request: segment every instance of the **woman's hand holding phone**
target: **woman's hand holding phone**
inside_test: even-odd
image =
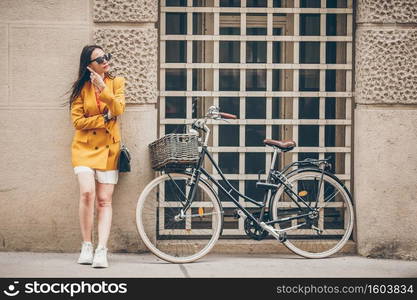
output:
[[[101,91],[104,89],[105,85],[105,84],[101,76],[89,67],[87,65],[87,68],[90,72],[90,77],[92,84],[96,87]],[[103,112],[103,114],[105,117],[106,122],[110,121],[111,119],[115,119],[115,118],[108,109],[107,106]]]
[[[95,86],[101,91],[105,88],[105,84],[103,78],[97,73],[89,67],[87,65],[87,68],[90,72],[90,79],[92,83]]]

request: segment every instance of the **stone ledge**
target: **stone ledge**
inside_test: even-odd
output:
[[[356,19],[356,23],[417,23],[417,6],[415,0],[357,0],[357,6],[356,11],[357,15]]]
[[[363,104],[374,104],[378,103],[393,104],[417,104],[417,99],[415,96],[417,93],[417,55],[417,28],[413,29],[363,28],[358,28],[356,32],[356,50],[355,99],[356,103]]]
[[[93,14],[93,18],[94,22],[158,22],[158,0],[94,0]]]
[[[267,240],[257,241],[246,239],[221,239],[217,241],[214,247],[210,252],[211,254],[215,253],[228,254],[226,253],[233,254],[294,254],[289,250],[281,243],[276,240]],[[336,254],[356,254],[356,244],[352,241],[348,241],[346,245]],[[179,246],[183,244],[181,241],[163,241],[163,245],[167,247],[171,245]],[[312,249],[316,249],[317,245],[314,240],[310,240],[308,245],[310,245]],[[189,245],[190,244],[184,244],[184,246]]]
[[[407,243],[403,242],[393,241],[388,242],[374,242],[366,243],[362,245],[359,254],[371,258],[395,259],[408,260],[417,260],[417,246],[413,246]]]

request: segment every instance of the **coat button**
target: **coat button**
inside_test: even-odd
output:
[[[96,135],[96,131],[93,131],[93,134]]]
[[[106,148],[109,148],[109,145],[106,145]]]
[[[98,148],[96,145],[95,149],[97,150]]]

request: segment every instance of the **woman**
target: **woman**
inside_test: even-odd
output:
[[[125,98],[124,93],[125,79],[121,77],[115,77],[109,73],[110,68],[109,64],[110,54],[105,54],[103,48],[97,45],[89,45],[84,47],[81,53],[78,79],[74,82],[69,102],[72,122],[76,130],[72,142],[72,164],[79,183],[80,191],[79,213],[81,232],[83,240],[78,263],[83,264],[90,264],[94,267],[108,268],[107,253],[107,243],[111,227],[112,215],[112,197],[115,185],[118,181],[117,161],[120,148],[120,132],[117,120],[117,116],[121,115],[125,109]],[[94,204],[97,197],[98,239],[98,245],[93,256],[92,234],[94,214]]]

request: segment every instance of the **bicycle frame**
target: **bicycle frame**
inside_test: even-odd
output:
[[[224,192],[228,198],[234,203],[236,207],[240,209],[246,216],[259,225],[263,218],[268,200],[270,204],[275,193],[271,192],[273,188],[275,191],[283,185],[286,187],[284,191],[298,207],[301,211],[302,208],[298,202],[299,201],[305,205],[308,210],[308,213],[300,214],[296,216],[267,221],[264,224],[271,225],[276,223],[287,222],[296,219],[300,219],[309,215],[314,209],[297,194],[293,191],[291,187],[279,177],[275,175],[275,171],[273,167],[279,150],[275,147],[270,169],[268,174],[267,181],[271,186],[265,193],[263,202],[257,201],[241,193],[232,186],[208,151],[206,145],[203,145],[197,165],[194,169],[194,172],[185,172],[192,176],[191,181],[195,178],[194,182],[191,186],[190,191],[183,210],[187,211],[190,207],[193,201],[196,191],[195,187],[196,187],[201,175],[204,174],[208,179],[211,182]],[[203,164],[205,156],[207,156],[227,186],[230,190],[226,190],[223,186],[204,169]],[[257,206],[261,210],[260,213],[259,219],[242,206],[238,200],[241,197]],[[283,172],[279,172],[282,174],[292,166],[303,162],[295,162],[285,168]],[[277,184],[272,184],[268,182],[273,178],[280,182]],[[231,194],[232,190],[238,194],[237,200]],[[294,200],[294,195],[297,200]]]
[[[346,245],[352,232],[354,219],[354,212],[350,193],[339,178],[329,168],[329,159],[307,159],[292,162],[281,168],[275,166],[278,153],[287,152],[295,148],[296,141],[265,139],[264,144],[273,148],[273,155],[267,170],[259,171],[255,189],[263,189],[259,196],[249,197],[249,193],[241,192],[226,177],[208,150],[211,125],[216,126],[219,120],[238,119],[235,115],[219,111],[218,107],[211,105],[204,117],[193,121],[186,133],[191,142],[185,144],[181,134],[166,147],[167,151],[158,159],[153,160],[153,169],[163,173],[149,183],[139,197],[136,209],[136,221],[139,234],[146,246],[157,256],[164,260],[176,263],[186,263],[194,261],[206,255],[215,245],[227,224],[226,213],[231,207],[237,220],[240,216],[238,230],[228,231],[228,234],[240,234],[243,229],[248,237],[258,241],[270,237],[274,238],[285,245],[290,251],[307,258],[324,258],[336,253]],[[151,148],[153,156],[161,150]],[[223,199],[234,205],[221,204]],[[158,241],[174,239],[175,243]],[[246,202],[252,203],[248,208]],[[210,161],[205,161],[206,155]],[[315,241],[310,243],[312,237]]]

